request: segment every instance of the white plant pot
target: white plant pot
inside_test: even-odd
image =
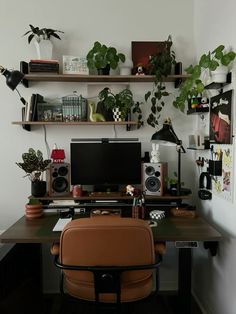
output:
[[[212,81],[218,83],[225,83],[227,81],[228,67],[223,65],[219,65],[215,71],[211,71],[211,73]]]
[[[113,110],[112,108],[113,116],[114,121],[119,122],[119,121],[123,121],[123,119],[121,111],[120,112],[119,108],[114,108]]]
[[[52,42],[48,39],[41,39],[40,42],[36,41],[35,42],[35,43],[37,54],[38,59],[44,59],[51,60],[52,58],[53,47]]]

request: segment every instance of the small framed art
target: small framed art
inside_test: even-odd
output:
[[[86,57],[70,56],[63,56],[63,74],[78,74],[87,75],[89,74],[89,70],[87,66],[87,61]]]

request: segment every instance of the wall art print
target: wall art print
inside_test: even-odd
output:
[[[234,189],[233,180],[233,145],[214,145],[214,151],[218,152],[222,157],[222,176],[213,176],[212,179],[212,190],[213,194],[228,201],[232,202],[233,200],[233,193]]]
[[[232,144],[232,116],[231,112],[232,102],[232,90],[227,91],[211,98],[210,103],[210,142],[214,143],[223,144]]]

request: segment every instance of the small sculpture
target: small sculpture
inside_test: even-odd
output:
[[[138,64],[135,69],[135,75],[145,75],[146,74],[146,70],[144,66],[142,64]]]
[[[132,196],[136,197],[140,195],[141,194],[141,190],[137,188],[135,188],[135,187],[131,185],[127,185],[126,188],[126,194]]]
[[[95,105],[96,104],[92,102],[92,103],[89,104],[90,112],[90,113],[89,117],[90,121],[95,122],[102,122],[106,121],[103,115],[99,113],[96,113]]]
[[[160,155],[159,148],[159,144],[153,143],[152,145],[151,158],[150,162],[152,163],[156,163],[160,162]]]

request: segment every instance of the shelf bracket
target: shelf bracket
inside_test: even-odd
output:
[[[204,247],[205,249],[209,249],[209,250],[211,254],[211,256],[216,256],[218,247],[218,242],[216,241],[205,241],[204,243]]]

